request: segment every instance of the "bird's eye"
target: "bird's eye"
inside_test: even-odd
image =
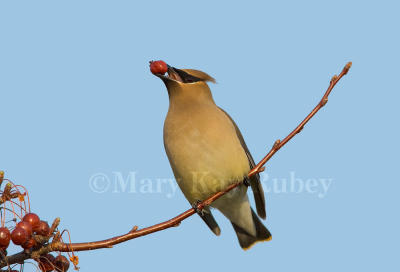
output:
[[[200,81],[202,81],[201,79],[191,75],[187,73],[186,72],[179,69],[174,68],[174,72],[175,70],[179,75],[184,83],[192,83]]]

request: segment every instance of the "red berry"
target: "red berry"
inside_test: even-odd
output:
[[[23,245],[26,241],[27,243],[28,238],[29,238],[26,231],[22,228],[20,227],[16,227],[11,233],[11,239],[15,245]]]
[[[53,271],[55,267],[54,263],[55,261],[55,257],[51,254],[47,254],[45,255],[40,257],[39,260],[39,267],[41,270],[42,271],[46,272]]]
[[[34,213],[28,213],[23,217],[23,221],[27,222],[27,223],[31,224],[32,228],[32,229],[35,233],[36,231],[39,226],[40,222],[40,218]]]
[[[11,236],[9,229],[4,227],[0,227],[0,247],[4,249],[6,249],[8,246],[10,242]]]
[[[29,238],[31,239],[27,239],[29,240],[25,242],[22,246],[24,249],[29,249],[35,246],[36,245],[36,241],[32,238]]]
[[[58,255],[55,259],[54,264],[58,270],[59,271],[67,271],[70,265],[69,261],[66,257],[62,255]]]
[[[17,223],[16,227],[20,227],[24,229],[26,232],[29,238],[30,236],[31,238],[32,232],[32,227],[30,223],[24,221],[20,221],[22,222]]]
[[[36,232],[38,235],[47,236],[51,233],[48,232],[50,232],[50,228],[47,222],[45,221],[40,221],[39,227],[37,228]]]
[[[153,74],[162,74],[162,75],[166,73],[168,69],[168,68],[167,64],[163,61],[161,60],[157,60],[159,61],[151,61],[150,64],[150,69]]]

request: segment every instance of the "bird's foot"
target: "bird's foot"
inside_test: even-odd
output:
[[[250,182],[249,178],[245,177],[244,181],[243,179],[243,184],[248,187],[250,186]]]
[[[203,216],[204,214],[204,210],[202,208],[200,209],[199,210],[198,205],[203,201],[198,200],[196,201],[192,204],[192,207],[198,215]]]

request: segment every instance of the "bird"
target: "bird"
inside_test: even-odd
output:
[[[238,127],[228,113],[216,105],[209,87],[208,83],[216,83],[215,79],[203,71],[192,69],[179,69],[168,65],[166,73],[154,74],[164,82],[169,96],[169,108],[164,122],[163,137],[165,150],[174,175],[179,187],[188,201],[193,206],[234,183],[243,182],[237,187],[215,201],[197,213],[215,235],[219,236],[221,232],[220,228],[212,213],[212,207],[218,210],[230,221],[237,236],[241,248],[246,250],[252,247],[255,243],[272,239],[271,234],[259,218],[266,219],[265,198],[259,174],[247,177],[247,173],[256,165]],[[247,194],[248,185],[252,189],[255,201],[257,213],[251,208]]]

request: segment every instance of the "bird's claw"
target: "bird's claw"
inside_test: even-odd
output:
[[[192,207],[198,215],[202,216],[204,215],[204,211],[203,209],[199,209],[198,206],[202,201],[198,200],[196,201],[192,204]]]
[[[250,180],[246,177],[243,182],[244,185],[248,187],[250,186]]]

